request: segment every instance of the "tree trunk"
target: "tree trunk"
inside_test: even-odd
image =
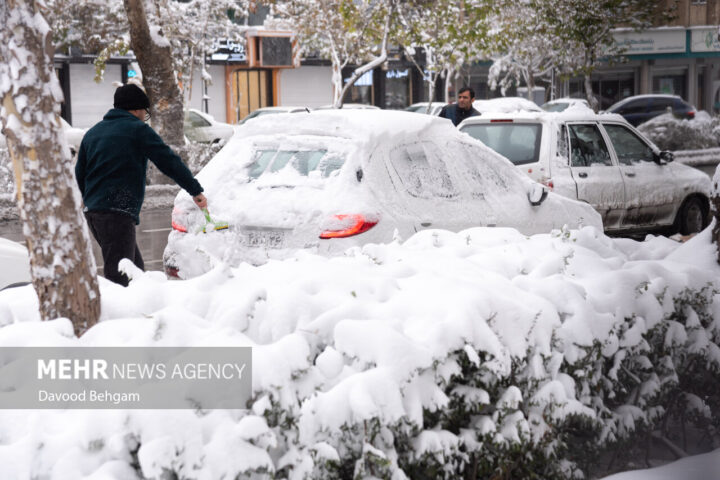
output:
[[[390,28],[392,15],[392,10],[387,15],[383,33],[383,37],[380,49],[380,54],[374,59],[368,63],[356,69],[351,77],[345,85],[344,85],[334,106],[336,108],[341,108],[344,97],[347,92],[362,75],[385,63],[387,59],[387,44],[390,32]]]
[[[335,48],[333,48],[331,54],[332,73],[333,95],[333,105],[336,109],[338,104],[342,105],[342,99],[340,96],[343,91],[342,86],[342,70],[348,61],[341,62],[338,54]]]
[[[711,194],[711,209],[715,222],[712,231],[712,240],[716,246],[718,263],[720,264],[720,165],[716,169],[712,183],[713,186]]]
[[[584,83],[586,95],[587,100],[591,108],[597,113],[599,109],[599,104],[593,93],[592,88],[591,76],[588,74],[584,74]]]
[[[40,315],[43,320],[65,317],[70,319],[78,336],[96,323],[100,315],[100,295],[88,231],[81,213],[81,202],[72,171],[72,163],[58,115],[62,94],[53,66],[52,32],[41,15],[41,3],[34,0],[10,0],[0,3],[0,17],[4,26],[0,31],[0,96],[4,110],[2,125],[14,167],[18,207],[29,252],[32,282],[38,296]]]
[[[535,82],[534,77],[531,71],[528,69],[525,75],[525,78],[528,89],[527,97],[529,101],[534,101],[534,97],[533,99],[534,94]]]
[[[593,111],[597,113],[600,108],[599,102],[593,93],[592,88],[591,73],[593,70],[595,62],[595,56],[592,47],[586,46],[585,55],[584,78],[584,83],[586,95],[589,104]]]
[[[436,88],[437,76],[432,76],[431,74],[431,79],[428,83],[428,103],[425,114],[430,114],[432,107],[432,102],[434,101],[435,93]]]
[[[143,0],[123,0],[124,5],[130,27],[131,45],[141,70],[143,78],[143,83],[151,103],[152,125],[167,144],[187,162],[187,156],[183,131],[183,101],[181,92],[175,78],[172,59],[172,53],[170,45],[159,29],[152,36],[148,22]],[[151,183],[169,183],[168,179],[152,168],[148,178]],[[160,43],[156,43],[154,39],[158,39]]]

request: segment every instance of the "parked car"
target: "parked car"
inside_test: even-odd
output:
[[[651,94],[628,97],[616,103],[608,108],[606,112],[622,115],[631,125],[636,126],[650,119],[670,111],[676,116],[681,118],[690,119],[694,118],[696,113],[696,108],[683,100],[681,97],[674,95]]]
[[[87,129],[72,127],[64,118],[60,117],[62,129],[72,156],[76,154],[79,149],[82,139],[87,130]],[[7,146],[5,136],[0,133],[0,148],[6,148]]]
[[[473,107],[481,113],[491,112],[500,113],[498,112],[507,113],[525,111],[530,111],[541,112],[542,110],[539,106],[527,98],[519,97],[500,97],[486,100],[474,100]]]
[[[197,176],[210,200],[211,224],[207,225],[203,215],[184,191],[176,197],[172,218],[172,228],[164,254],[165,272],[170,276],[189,278],[209,270],[217,259],[234,266],[242,262],[261,264],[270,258],[283,259],[303,250],[329,256],[341,254],[348,248],[371,242],[390,242],[396,235],[406,239],[419,230],[434,228],[458,231],[476,226],[514,227],[526,234],[549,232],[566,224],[574,228],[582,224],[603,227],[599,216],[590,206],[554,195],[516,170],[508,161],[440,118],[399,111],[331,110],[304,116],[286,114],[247,123]],[[228,229],[213,230],[222,220],[230,225]]]
[[[88,129],[86,128],[77,128],[70,125],[66,120],[61,117],[60,119],[61,121],[63,132],[65,136],[68,146],[70,147],[71,153],[74,156],[78,151],[84,135]]]
[[[685,165],[672,163],[673,157],[670,152],[661,151],[619,115],[607,114],[597,115],[590,110],[570,109],[560,113],[526,113],[487,115],[466,119],[458,128],[503,155],[533,179],[548,186],[561,195],[589,203],[602,215],[605,231],[612,232],[667,230],[687,234],[700,231],[709,224],[709,203],[710,181],[706,174]]]
[[[344,103],[340,109],[336,109],[333,105],[329,105],[331,104],[321,106],[316,108],[316,110],[340,110],[361,109],[380,110],[380,108],[374,105],[355,103]]]
[[[443,102],[418,102],[420,103],[415,103],[405,108],[404,110],[409,112],[420,113],[427,113],[431,115],[438,115],[442,109],[446,104]],[[430,105],[429,112],[428,109],[428,105]]]
[[[0,265],[3,265],[0,269],[0,290],[7,288],[26,284],[31,282],[29,262],[29,257],[27,249],[21,244],[4,238],[0,238]]]
[[[203,143],[216,143],[224,140],[228,140],[234,133],[234,126],[227,123],[216,121],[213,116],[195,109],[189,109],[185,111],[183,128],[185,136],[191,141]]]
[[[542,110],[550,112],[558,112],[563,111],[571,107],[575,108],[579,107],[584,108],[591,108],[587,100],[578,98],[560,98],[544,103],[541,107]]]
[[[310,108],[301,106],[272,106],[270,107],[262,107],[257,109],[252,112],[241,121],[238,125],[243,125],[248,121],[258,117],[272,114],[289,113],[296,113],[303,112],[308,113],[312,110]]]

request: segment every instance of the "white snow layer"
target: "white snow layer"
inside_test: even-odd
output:
[[[69,319],[39,322],[36,293],[30,286],[0,292],[0,346],[253,346],[253,399],[248,410],[173,411],[103,410],[0,411],[0,462],[3,478],[101,479],[159,478],[164,469],[174,471],[181,478],[214,479],[289,469],[289,478],[315,478],[325,462],[337,462],[340,457],[383,458],[394,468],[393,478],[406,478],[397,465],[392,437],[406,431],[416,456],[432,455],[441,460],[461,448],[482,451],[482,437],[511,444],[523,438],[539,439],[549,430],[548,419],[575,414],[598,418],[597,401],[586,384],[593,365],[581,365],[595,343],[616,374],[630,357],[641,361],[647,330],[669,319],[675,298],[687,290],[720,289],[720,272],[708,229],[684,244],[651,235],[645,242],[609,238],[591,226],[578,231],[560,231],[528,237],[510,229],[476,228],[460,232],[422,231],[403,243],[373,244],[349,250],[344,257],[328,258],[307,254],[258,266],[220,267],[188,281],[168,281],[161,272],[135,272],[127,289],[101,279],[102,319],[81,338],[75,338]],[[426,425],[424,413],[447,409],[451,397],[473,405],[487,405],[487,415],[474,415],[457,435],[436,425]],[[646,413],[630,404],[605,412],[605,438],[620,436]],[[698,336],[698,327],[689,335],[679,322],[668,328],[666,341],[672,345]],[[463,364],[478,371],[475,385],[468,381],[451,391],[444,388],[462,372]],[[706,306],[717,320],[720,310],[720,295],[712,294]],[[499,390],[494,378],[511,385]],[[512,383],[527,378],[522,389]],[[655,386],[651,381],[645,386],[650,395]],[[378,435],[366,433],[375,424]]]
[[[650,469],[625,472],[606,477],[602,480],[715,480],[720,479],[720,448],[709,453],[681,459],[677,461],[667,465]]]

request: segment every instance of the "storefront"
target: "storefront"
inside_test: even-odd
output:
[[[656,93],[677,95],[695,105],[698,109],[717,112],[720,107],[720,43],[717,36],[717,27],[710,26],[692,27],[669,27],[642,32],[618,31],[615,35],[617,42],[627,48],[624,60],[611,63],[596,70],[592,77],[593,91],[598,97],[603,108],[632,95]],[[584,95],[583,78],[573,78],[565,83],[562,94],[575,97]]]
[[[428,101],[428,85],[423,78],[423,73],[411,59],[407,58],[403,52],[397,50],[390,52],[388,60],[383,66],[366,73],[355,82],[345,95],[344,103],[358,103],[374,105],[384,109],[403,109],[413,103]],[[343,81],[348,82],[357,66],[343,69]],[[436,98],[442,97],[442,89],[444,85],[444,80],[440,79],[437,84],[436,91]],[[422,58],[418,63],[422,66]]]
[[[295,68],[294,56],[295,44],[291,32],[270,31],[255,29],[247,32],[245,44],[225,41],[217,42],[217,47],[207,62],[212,65],[224,65],[225,103],[225,121],[236,124],[253,111],[259,108],[278,104],[278,74],[282,69]]]

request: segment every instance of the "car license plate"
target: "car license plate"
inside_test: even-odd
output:
[[[249,247],[280,248],[284,245],[285,237],[285,233],[283,230],[265,229],[244,230],[242,233],[243,237],[243,244]]]

